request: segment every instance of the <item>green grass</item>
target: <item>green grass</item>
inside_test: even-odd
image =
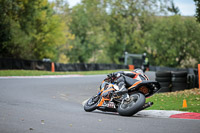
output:
[[[173,92],[169,93],[163,93],[155,94],[155,95],[151,97],[146,100],[147,102],[150,101],[154,102],[154,105],[151,107],[147,109],[150,110],[176,110],[181,111],[196,112],[200,113],[200,89],[195,88],[195,89],[186,90],[182,91]],[[187,107],[185,108],[183,108],[183,100],[185,99],[187,103]]]
[[[45,71],[29,70],[0,70],[0,76],[34,76],[49,75],[94,75],[103,74],[107,74],[118,71],[123,71],[121,70],[107,70],[91,71],[84,71],[68,72],[57,72]]]

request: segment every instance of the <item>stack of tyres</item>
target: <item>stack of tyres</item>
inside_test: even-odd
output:
[[[172,72],[172,89],[173,93],[174,91],[178,91],[187,89],[187,72],[185,71],[181,71],[183,72]]]
[[[196,82],[196,79],[194,78],[196,78],[194,74],[188,74],[187,77],[188,89],[195,88],[196,84],[195,86]]]
[[[198,88],[199,86],[198,71],[198,69],[194,69],[195,79],[195,86],[194,87]]]
[[[161,87],[160,91],[158,92],[171,92],[171,72],[169,71],[159,71],[157,72],[156,73],[156,81],[158,81],[160,83]]]

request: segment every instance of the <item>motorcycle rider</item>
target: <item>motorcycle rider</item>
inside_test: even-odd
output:
[[[96,95],[89,99],[87,103],[84,106],[85,111],[92,111],[96,109],[98,109],[104,111],[117,111],[123,115],[124,110],[126,115],[129,115],[130,111],[136,110],[137,111],[144,109],[153,105],[153,102],[149,102],[145,103],[145,97],[150,96],[154,93],[158,91],[160,88],[159,82],[145,81],[149,79],[148,78],[143,72],[141,69],[136,69],[133,71],[121,71],[112,73],[106,76],[109,76],[103,80],[101,85],[100,86],[100,90],[97,95]],[[139,100],[137,99],[141,99],[140,102],[136,102]],[[137,105],[135,109],[135,104],[137,104]],[[131,89],[128,91],[129,87]],[[145,87],[148,86],[149,88]],[[127,109],[128,112],[126,112]],[[141,87],[140,85],[141,82]]]
[[[143,62],[141,68],[144,72],[149,70],[149,61],[147,56],[146,53],[143,53],[142,58]]]
[[[129,87],[135,83],[139,81],[146,80],[148,80],[148,78],[141,69],[136,69],[132,71],[121,71],[112,73],[106,76],[108,76],[108,77],[113,79],[113,82],[116,86],[117,84],[117,88],[115,85],[115,89],[119,92],[122,91],[126,91],[128,87]]]

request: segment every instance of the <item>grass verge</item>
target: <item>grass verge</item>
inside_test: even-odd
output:
[[[49,75],[92,75],[103,74],[107,74],[118,71],[124,71],[122,70],[107,70],[91,71],[84,71],[68,72],[56,72],[46,71],[30,70],[0,70],[0,76],[34,76]]]
[[[151,97],[146,100],[147,102],[150,101],[154,102],[154,105],[151,107],[146,109],[151,110],[172,110],[183,111],[192,112],[196,112],[200,113],[200,89],[196,88],[194,89],[187,90],[174,92],[168,93],[161,93],[155,94],[155,95]],[[182,107],[184,98],[187,102],[187,107],[185,108]]]

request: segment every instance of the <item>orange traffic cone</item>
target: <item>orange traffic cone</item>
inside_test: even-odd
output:
[[[129,70],[131,70],[129,71],[134,70],[134,65],[129,65]]]
[[[187,103],[185,99],[183,101],[183,105],[182,106],[183,108],[187,108]]]
[[[51,64],[51,71],[54,72],[55,72],[55,66],[53,61]]]

